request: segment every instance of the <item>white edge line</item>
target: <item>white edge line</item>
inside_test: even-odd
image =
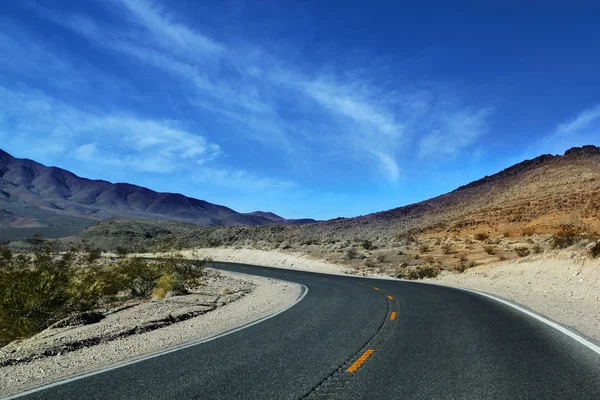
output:
[[[547,325],[570,337],[591,350],[600,355],[600,347],[579,335],[564,327],[556,323],[551,320],[539,315],[520,306],[490,294],[470,289],[457,287],[453,287],[453,288],[464,291],[473,293],[490,298],[515,309]],[[449,286],[437,285],[438,286],[448,287]]]
[[[305,298],[310,290],[304,285],[296,282],[292,282],[299,285],[304,289],[302,295],[293,303],[281,310],[260,319],[233,329],[199,341],[190,343],[177,347],[137,359],[131,360],[121,364],[87,373],[35,388],[3,398],[1,400],[7,400],[19,398],[25,396],[41,391],[72,382],[114,370],[141,362],[168,354],[182,350],[218,339],[258,324],[274,317],[286,311],[300,302]]]

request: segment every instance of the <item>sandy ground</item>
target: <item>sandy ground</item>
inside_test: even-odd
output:
[[[0,367],[0,396],[5,396],[47,383],[118,364],[147,355],[207,338],[256,320],[276,312],[294,303],[300,297],[302,289],[299,285],[272,279],[221,271],[222,275],[235,279],[241,279],[256,285],[251,293],[231,303],[199,316],[149,332],[139,334],[59,355],[38,359],[25,363],[10,366]]]
[[[600,342],[600,260],[592,260],[580,253],[565,251],[554,252],[530,256],[514,261],[503,262],[472,268],[461,274],[444,271],[438,278],[422,280],[422,282],[467,288],[496,295],[522,305],[561,324],[576,330],[596,342]],[[234,249],[216,248],[189,250],[182,252],[184,256],[190,257],[194,254],[200,257],[210,257],[216,261],[225,261],[335,274],[352,274],[352,269],[320,260],[311,259],[303,255],[278,251],[267,251],[247,249]],[[366,277],[392,279],[388,276],[371,274]]]

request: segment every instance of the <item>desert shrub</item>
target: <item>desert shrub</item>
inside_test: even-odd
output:
[[[235,293],[233,292],[235,291],[231,288],[227,287],[222,290],[222,294],[227,295]]]
[[[510,232],[506,231],[501,234],[504,236],[502,237],[507,238],[511,236]]]
[[[419,250],[421,253],[425,253],[430,251],[431,250],[429,246],[429,245],[424,243],[419,246]]]
[[[117,246],[115,252],[116,250],[116,254],[120,257],[126,257],[130,252],[130,250],[124,247],[120,246]]]
[[[531,249],[534,254],[538,254],[542,252],[542,248],[538,245],[537,244],[531,247],[533,248]]]
[[[591,256],[593,258],[599,257],[600,255],[600,244],[597,242],[591,242],[586,246],[586,250],[589,256]]]
[[[150,296],[157,281],[164,273],[168,272],[168,267],[164,269],[165,263],[159,265],[155,263],[151,263],[146,260],[137,257],[135,258],[124,259],[119,261],[115,270],[121,281],[121,286],[130,290],[132,297],[146,297]]]
[[[349,248],[348,250],[347,248],[345,255],[346,259],[351,260],[357,257],[358,253],[356,249],[354,248]]]
[[[454,253],[454,247],[450,244],[446,243],[441,246],[443,254],[449,255]]]
[[[152,298],[164,299],[169,292],[173,289],[175,282],[173,275],[169,274],[165,274],[160,277],[156,283],[155,287],[152,292]]]
[[[86,260],[89,264],[93,262],[101,257],[102,251],[100,248],[89,248],[87,251]]]
[[[507,257],[503,255],[499,255],[501,256],[498,256],[499,261],[504,261],[508,258]]]
[[[401,250],[399,250],[395,253],[398,255],[404,255],[404,252]]]
[[[33,255],[19,255],[15,257],[3,250],[2,264],[0,268],[0,303],[0,346],[15,339],[29,336],[43,329],[64,316],[68,311],[68,286],[73,264],[74,257],[71,253],[61,258],[53,257],[49,248],[37,250]]]
[[[492,255],[496,253],[496,249],[493,247],[495,246],[487,245],[485,247],[484,245],[484,250],[487,254]]]
[[[186,291],[190,291],[195,287],[199,286],[202,282],[202,279],[205,273],[204,268],[213,261],[209,257],[201,260],[195,260],[179,262],[167,261],[163,268],[173,274],[177,283],[183,287]]]
[[[460,253],[462,254],[459,254],[458,258],[460,262],[464,264],[465,263],[468,261],[468,258],[466,254],[464,253]]]
[[[518,256],[520,257],[524,257],[530,254],[530,252],[529,248],[525,247],[517,247],[514,249]]]
[[[375,268],[376,266],[376,265],[375,261],[374,261],[370,259],[369,259],[365,261],[365,266],[369,268]]]
[[[486,233],[481,232],[476,234],[475,233],[474,237],[476,240],[483,241],[488,239],[489,237],[490,236]]]
[[[378,263],[382,263],[386,262],[386,256],[384,254],[380,254],[376,256],[376,260]]]
[[[437,267],[435,266],[431,266],[427,265],[429,266],[420,266],[416,268],[418,279],[431,278],[433,278],[439,275],[440,271],[441,270]]]
[[[553,248],[558,249],[565,248],[573,245],[577,241],[579,236],[577,231],[572,227],[564,224],[558,232],[553,235],[551,239]]]
[[[365,250],[370,250],[374,248],[372,241],[368,239],[364,239],[361,244],[362,246]]]

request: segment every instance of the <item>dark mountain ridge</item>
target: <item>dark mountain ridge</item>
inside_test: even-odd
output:
[[[32,160],[15,158],[0,149],[0,228],[23,228],[60,227],[80,230],[98,221],[117,216],[131,218],[159,220],[175,220],[189,222],[205,226],[296,224],[299,220],[287,220],[271,213],[264,213],[270,217],[254,213],[244,214],[227,207],[175,193],[161,193],[140,186],[124,183],[113,183],[102,180],[93,180],[80,177],[66,170],[55,167],[48,167]],[[315,222],[312,220],[300,220],[301,223]]]

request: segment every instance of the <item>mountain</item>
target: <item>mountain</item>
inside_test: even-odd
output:
[[[328,221],[324,225],[336,230],[351,231],[360,231],[363,226],[375,227],[383,233],[436,233],[466,235],[482,231],[493,233],[520,233],[524,230],[542,233],[551,232],[563,225],[577,225],[588,230],[600,230],[599,212],[600,202],[600,147],[590,145],[567,150],[563,155],[544,155],[517,164],[491,176],[487,176],[443,195],[418,203],[356,218]]]
[[[600,232],[600,148],[595,146],[586,146],[569,149],[562,155],[544,155],[522,162],[491,176],[485,177],[448,193],[425,201],[359,217],[335,219],[302,226],[254,227],[219,227],[189,231],[180,239],[183,245],[207,245],[210,241],[230,245],[240,245],[249,240],[276,243],[288,242],[292,244],[333,243],[341,241],[355,242],[364,239],[393,242],[408,236],[467,237],[480,233],[498,236],[521,236],[536,233],[542,234],[555,232],[566,225],[590,232]]]
[[[78,231],[100,220],[104,220],[115,216],[139,219],[184,221],[206,226],[294,224],[299,220],[287,220],[269,212],[264,214],[278,218],[270,218],[260,215],[239,213],[227,207],[173,193],[159,193],[143,187],[124,183],[111,183],[106,181],[81,178],[66,170],[54,167],[48,167],[31,160],[15,158],[0,149],[0,228],[43,229]],[[314,220],[301,220],[306,223]]]

